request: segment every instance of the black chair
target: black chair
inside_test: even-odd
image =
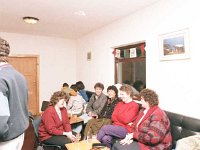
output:
[[[39,116],[35,118],[31,117],[29,117],[31,120],[33,125],[35,137],[36,142],[35,140],[35,146],[41,146],[43,148],[50,148],[57,149],[61,150],[61,146],[57,145],[55,145],[45,144],[40,141],[38,135],[38,131],[39,125],[41,121],[41,117]]]
[[[48,107],[50,102],[48,101],[42,101],[41,111],[43,111]]]
[[[86,90],[86,93],[88,97],[88,101],[89,101],[92,95],[93,93],[94,95],[94,92]]]

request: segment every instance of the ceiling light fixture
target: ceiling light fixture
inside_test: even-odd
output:
[[[28,23],[29,24],[35,24],[40,20],[38,18],[32,17],[26,16],[28,17],[23,17],[24,22]]]

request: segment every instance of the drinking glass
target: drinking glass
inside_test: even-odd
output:
[[[92,138],[92,134],[90,133],[88,134],[87,135],[87,143],[90,143]]]
[[[76,135],[76,140],[78,143],[81,139],[81,135],[82,134],[78,133]]]
[[[97,140],[97,135],[95,134],[92,135],[92,139],[93,141]]]

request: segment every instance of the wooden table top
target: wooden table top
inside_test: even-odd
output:
[[[101,143],[99,141],[95,139],[90,139],[92,140],[83,140],[79,142],[70,143],[65,145],[68,150],[90,150],[92,148],[92,144],[95,143]]]
[[[70,124],[79,123],[79,122],[83,122],[84,120],[76,116],[72,116],[71,118],[70,116]]]

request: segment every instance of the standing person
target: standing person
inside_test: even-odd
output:
[[[21,150],[24,140],[24,133],[26,129],[27,129],[29,125],[28,108],[28,91],[27,82],[24,76],[12,67],[8,62],[8,56],[10,52],[10,50],[9,43],[5,40],[1,38],[0,39],[0,150]]]
[[[113,137],[123,139],[121,138],[125,138],[126,134],[130,132],[131,132],[131,128],[128,124],[135,120],[137,116],[139,111],[139,105],[132,100],[134,94],[131,86],[126,84],[125,84],[120,87],[120,97],[122,101],[118,102],[119,103],[115,106],[114,111],[112,114],[112,125],[104,125],[99,131],[97,135],[97,139],[102,143],[104,143],[108,146],[107,147],[111,148],[112,144],[112,139]]]
[[[117,143],[113,144],[112,150],[143,150],[171,150],[172,146],[172,139],[170,126],[170,122],[167,116],[163,110],[158,107],[159,102],[158,95],[152,90],[148,89],[144,89],[140,92],[142,105],[143,109],[142,108],[136,120],[131,124],[130,124],[132,127],[132,131],[126,135],[126,138]]]
[[[85,90],[85,86],[82,81],[78,81],[77,83],[76,81],[76,85],[78,92],[78,94],[82,96],[85,101],[88,102],[89,99],[87,95]]]
[[[63,150],[66,150],[65,145],[65,144],[76,141],[76,139],[74,135],[72,134],[71,127],[67,113],[67,111],[65,107],[64,108],[65,101],[69,98],[64,91],[57,91],[52,95],[50,101],[50,105],[44,112],[41,117],[41,123],[40,123],[38,132],[39,136],[41,142],[48,144],[54,144],[59,145],[61,146]]]

